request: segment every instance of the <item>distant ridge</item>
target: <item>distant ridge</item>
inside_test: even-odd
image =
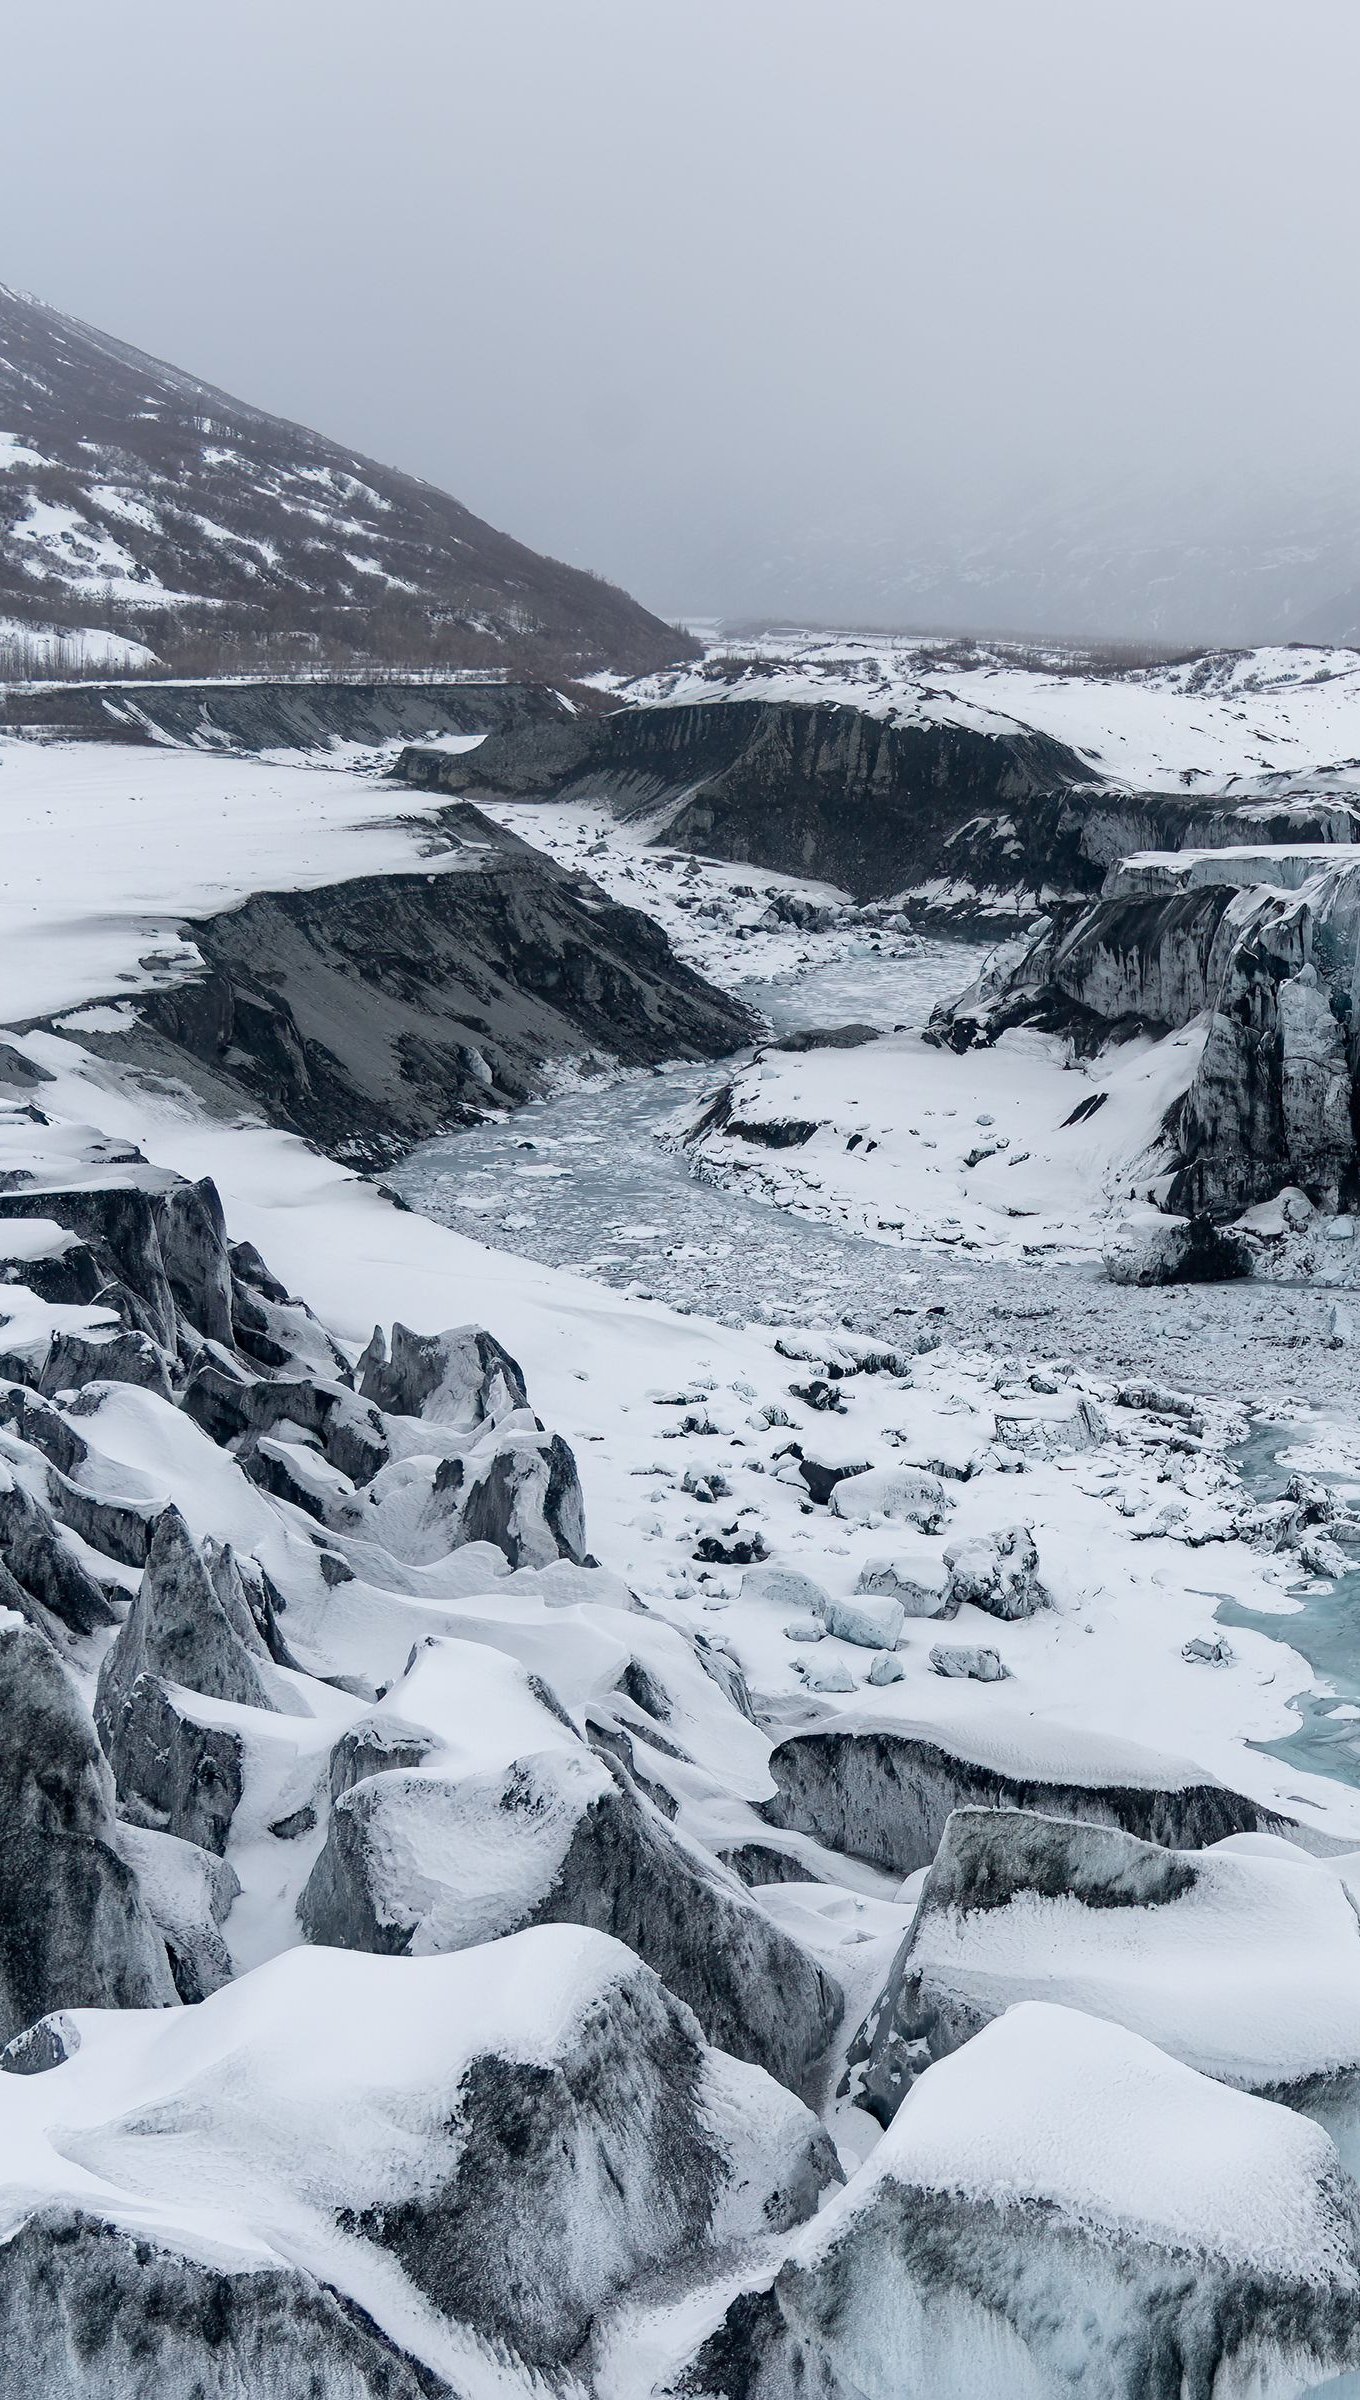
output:
[[[539,555],[484,523],[443,491],[243,402],[33,299],[0,286],[0,634],[21,645],[28,630],[94,628],[186,672],[349,663],[487,667],[568,676],[608,667],[636,674],[696,648],[604,579]]]

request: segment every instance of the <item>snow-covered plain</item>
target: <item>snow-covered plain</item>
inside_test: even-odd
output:
[[[175,979],[194,963],[176,929],[182,917],[217,913],[260,889],[293,889],[412,866],[424,856],[420,823],[438,804],[432,796],[401,792],[336,768],[75,743],[40,745],[0,736],[0,819],[7,853],[0,920],[0,1023],[53,1014],[96,998],[111,999]]]
[[[1133,1044],[1086,1074],[1041,1045],[956,1058],[901,1032],[852,1050],[775,1054],[738,1072],[741,1111],[804,1108],[828,1129],[790,1156],[809,1171],[742,1220],[784,1240],[813,1205],[870,1254],[921,1278],[892,1342],[856,1329],[826,1290],[709,1310],[725,1286],[718,1261],[670,1262],[679,1306],[519,1251],[523,1230],[486,1219],[494,1244],[405,1208],[290,1135],[221,1117],[95,1053],[80,1038],[149,983],[193,971],[176,923],[273,884],[299,888],[419,861],[421,802],[328,768],[4,744],[0,777],[18,868],[1,1011],[14,1049],[50,1079],[0,1105],[0,1175],[93,1187],[125,1171],[129,1145],[170,1176],[214,1179],[233,1242],[251,1242],[353,1362],[374,1327],[486,1324],[523,1367],[533,1409],[576,1454],[595,1569],[512,1570],[486,1542],[432,1551],[406,1496],[462,1438],[427,1423],[373,1483],[369,1532],[355,1531],[355,1490],[285,1418],[276,1449],[315,1479],[341,1575],[317,1571],[316,1524],[153,1390],[95,1382],[77,1413],[89,1490],[132,1504],[175,1500],[195,1541],[226,1537],[292,1594],[272,1710],[191,1694],[199,1722],[242,1737],[246,1784],[225,1854],[242,1887],[222,1926],[237,1982],[174,2022],[137,2011],[79,2016],[80,2049],[47,2075],[0,2077],[8,2225],[26,2224],[38,2195],[69,2199],[243,2272],[280,2256],[345,2292],[455,2391],[644,2399],[675,2367],[675,2311],[698,2339],[744,2282],[780,2271],[811,2327],[828,2259],[850,2258],[890,2186],[1057,2211],[1078,2241],[1137,2261],[1197,2248],[1238,2285],[1349,2292],[1360,2274],[1355,2209],[1324,2133],[1151,2047],[1184,1988],[1205,2008],[1200,1942],[1154,1944],[1135,2030],[1096,2021],[1100,1960],[1070,1965],[1063,2010],[1024,2008],[924,2074],[889,2136],[836,2089],[846,2047],[911,1923],[921,1887],[771,1801],[773,1758],[807,1740],[929,1746],[966,1775],[1086,1792],[1096,1810],[1223,1787],[1324,1853],[1360,1849],[1360,1771],[1320,1775],[1277,1753],[1315,1679],[1289,1624],[1345,1567],[1324,1487],[1272,1507],[1248,1494],[1233,1461],[1253,1417],[1296,1413],[1295,1439],[1324,1441],[1328,1477],[1360,1467],[1353,1405],[1320,1425],[1298,1401],[1305,1357],[1260,1368],[1257,1292],[1217,1295],[1214,1374],[1200,1373],[1197,1335],[1143,1355],[1122,1375],[1082,1343],[1098,1183],[1149,1146],[1182,1062]],[[489,1882],[465,1843],[507,1761],[578,1760],[598,1797],[615,1787],[579,1736],[606,1705],[657,1819],[710,1876],[741,1855],[777,1856],[784,1877],[735,1896],[840,1986],[841,2025],[814,2089],[852,2182],[790,2245],[760,2196],[783,2179],[810,2123],[751,2067],[704,2066],[701,2123],[728,2165],[721,2303],[713,2258],[653,2243],[656,2300],[582,2270],[571,2303],[596,2312],[589,2355],[555,2358],[544,2382],[359,2239],[364,2211],[433,2201],[453,2171],[435,2138],[477,2055],[548,2065],[629,1964],[601,1935],[511,1929],[542,1863],[508,1847]],[[376,1724],[390,1683],[396,1714],[438,1748],[403,1774],[402,1799],[437,1786],[464,1832],[449,1879],[392,1812],[384,1870],[417,1881],[432,1959],[307,1955],[295,1908],[324,1848],[337,1744]],[[710,975],[797,991],[799,975],[941,974],[940,956],[890,928],[765,924],[768,878],[656,859],[595,822],[507,817],[654,914]],[[51,1337],[108,1330],[108,1309],[47,1302],[22,1279],[63,1237],[31,1214],[12,1226],[0,1348],[36,1372]],[[1019,1524],[1033,1536],[1038,1579],[1019,1615],[964,1595],[957,1568]],[[915,2306],[879,2264],[839,2393],[895,2391],[875,2343]],[[1000,1962],[1019,2001],[1053,1998],[1054,1962],[1015,1945]],[[1360,2008],[1360,1972],[1328,1919],[1329,2009]],[[580,2241],[627,2249],[601,2180],[581,2206]],[[973,1277],[966,1329],[929,1317],[941,1272]],[[996,1654],[999,1680],[956,1679],[933,1664],[940,1645]],[[1313,2379],[1262,2337],[1259,2391],[1285,2394]],[[571,1153],[548,1150],[521,1186],[544,1211]],[[70,1669],[91,1698],[108,1632],[71,1645]],[[1206,1662],[1225,1600],[1249,1616],[1224,1663]],[[611,2151],[623,2192],[649,2208],[647,2159]],[[982,2400],[961,2376],[968,2346],[950,2307],[950,2400]],[[1339,1911],[1336,1874],[1305,1866],[1279,1896],[1282,1925],[1315,1874]],[[1297,2068],[1296,2027],[1272,2060],[1267,2026],[1260,2082]],[[1122,1912],[1119,1971],[1138,1977],[1137,1912]],[[1024,1282],[1031,1308],[989,1321],[988,1297]],[[754,1722],[714,1682],[725,1662],[752,1697]],[[1060,1116],[1105,1087],[1109,1104],[1073,1129]],[[1342,2340],[1309,2353],[1319,2373],[1355,2359]],[[1192,2065],[1232,2078],[1207,2032]],[[330,2009],[335,2038],[312,2049],[304,2028]],[[1041,2269],[1063,2309],[1062,2243]],[[1066,2391],[1041,2363],[1025,2392]],[[882,1592],[915,1595],[896,1626]],[[878,1637],[850,1636],[872,1600]],[[5,1433],[12,1471],[31,1454]]]

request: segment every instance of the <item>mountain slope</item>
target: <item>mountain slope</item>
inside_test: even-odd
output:
[[[368,460],[309,430],[263,413],[104,334],[0,285],[0,617],[18,627],[96,625],[150,644],[162,658],[188,669],[313,657],[581,672],[604,666],[643,672],[691,645],[603,579],[540,556],[485,524],[437,488]]]

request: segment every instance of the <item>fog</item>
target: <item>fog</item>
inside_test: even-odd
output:
[[[701,0],[234,0],[230,9],[180,0],[6,12],[1,277],[256,402],[433,480],[532,545],[608,574],[664,613],[1218,637],[1342,631],[1360,611],[1360,516],[1354,423],[1360,13],[1348,0]]]

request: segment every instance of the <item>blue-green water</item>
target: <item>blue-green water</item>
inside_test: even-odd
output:
[[[1303,1655],[1328,1690],[1299,1692],[1290,1702],[1301,1720],[1297,1729],[1281,1739],[1252,1746],[1299,1768],[1360,1786],[1360,1561],[1336,1578],[1306,1578],[1311,1588],[1295,1587],[1299,1608],[1289,1615],[1255,1611],[1228,1597],[1216,1609],[1217,1622],[1228,1628],[1241,1627],[1287,1643]],[[1279,1455],[1299,1440],[1299,1426],[1257,1425],[1235,1459],[1247,1489],[1260,1501],[1283,1495],[1289,1474]],[[1315,1480],[1335,1485],[1343,1479],[1320,1473]]]

